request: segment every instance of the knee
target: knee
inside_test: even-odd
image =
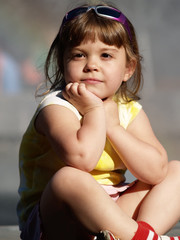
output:
[[[68,188],[72,186],[74,184],[77,179],[78,175],[76,169],[75,169],[71,167],[65,166],[67,167],[64,167],[57,171],[52,178],[51,183],[51,185],[55,188]]]
[[[72,192],[75,191],[79,188],[82,188],[86,186],[89,181],[88,179],[92,178],[90,174],[78,169],[71,167],[65,166],[67,167],[64,167],[58,171],[56,173],[53,177],[50,183],[52,189],[54,193],[59,194],[57,195],[65,196],[70,193],[74,193]]]

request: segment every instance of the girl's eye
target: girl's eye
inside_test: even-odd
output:
[[[84,57],[84,54],[82,53],[74,53],[73,56],[74,59],[80,59]]]
[[[111,58],[112,56],[111,55],[107,53],[103,53],[102,56],[104,58]]]

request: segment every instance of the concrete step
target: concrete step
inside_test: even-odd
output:
[[[0,240],[20,240],[20,236],[19,227],[17,225],[13,225],[11,226],[0,226]]]
[[[13,225],[11,226],[0,226],[0,240],[20,240],[20,234],[19,229],[17,225]],[[167,235],[172,236],[179,236],[180,234],[180,223],[178,223],[174,228],[169,231]]]

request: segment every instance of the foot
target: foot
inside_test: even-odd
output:
[[[93,239],[96,240],[121,240],[119,239],[114,237],[114,236],[110,231],[106,230],[102,231],[100,231],[100,233]]]

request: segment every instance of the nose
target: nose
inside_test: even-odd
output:
[[[98,69],[99,69],[97,60],[93,59],[95,58],[90,58],[89,60],[88,58],[86,64],[84,68],[84,72],[87,72],[98,71]]]

